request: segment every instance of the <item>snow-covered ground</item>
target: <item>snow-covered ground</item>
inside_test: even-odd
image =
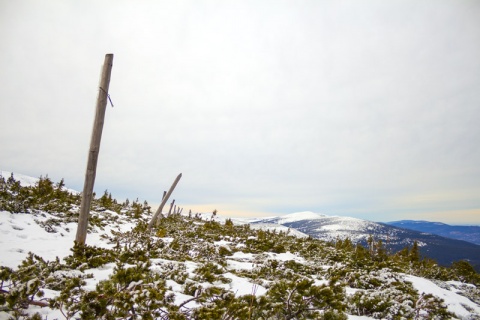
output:
[[[29,252],[33,252],[38,255],[49,261],[53,260],[57,257],[64,257],[70,254],[70,249],[73,245],[75,237],[74,231],[76,231],[76,223],[71,223],[64,227],[57,227],[59,232],[53,233],[49,233],[34,221],[34,219],[39,219],[43,217],[37,217],[27,214],[14,214],[2,211],[0,214],[0,265],[6,266],[12,268],[16,268]],[[95,238],[95,235],[89,235],[89,238]],[[92,239],[88,241],[96,241]]]
[[[76,224],[72,223],[62,227],[58,227],[58,233],[48,233],[33,220],[40,218],[29,214],[13,214],[2,211],[0,215],[0,264],[15,269],[27,255],[31,251],[47,260],[53,260],[57,257],[62,258],[70,254],[70,249],[73,245],[76,229]],[[430,293],[443,299],[448,306],[448,310],[465,319],[474,311],[480,315],[480,306],[454,291],[441,288],[431,281],[426,279],[409,275],[404,275],[405,281],[410,281],[419,292]],[[249,294],[256,289],[256,295],[261,295],[266,292],[266,288],[254,284],[248,279],[237,276],[229,272],[225,276],[232,281],[224,286],[239,295]],[[226,258],[228,269],[235,270],[244,269],[249,270],[255,266],[254,255],[237,252],[231,256]],[[98,268],[84,271],[93,274],[93,278],[87,280],[87,288],[94,289],[96,284],[100,281],[108,278],[113,272],[115,265],[111,263]],[[303,259],[289,252],[280,254],[269,253],[269,259],[275,259],[279,261],[293,260],[299,263],[303,263]],[[100,237],[101,233],[88,234],[87,243],[102,247],[110,246]],[[58,311],[49,310],[47,315],[45,311],[36,306],[33,310],[40,312],[50,319],[62,318]],[[170,283],[173,291],[177,296],[179,304],[186,300],[180,290],[176,291],[175,283]],[[350,319],[358,320],[365,319],[373,319],[368,317],[349,316]],[[193,262],[190,262],[190,272],[196,267]],[[54,296],[56,292],[46,292],[47,296]],[[0,314],[0,319],[7,319],[5,314]],[[215,245],[226,245],[222,241]],[[165,242],[172,241],[166,237]],[[48,219],[47,215],[41,219]]]
[[[74,241],[76,230],[76,223],[63,224],[55,227],[57,232],[48,232],[37,223],[53,217],[47,213],[33,214],[14,214],[4,211],[0,211],[0,265],[16,269],[29,252],[33,252],[46,260],[62,259],[70,254]],[[450,312],[455,313],[460,319],[468,319],[473,314],[477,314],[480,318],[480,306],[458,293],[453,283],[448,289],[442,288],[430,280],[410,275],[403,275],[403,279],[412,283],[419,293],[429,293],[444,300]],[[233,292],[236,296],[254,293],[258,296],[266,293],[267,289],[260,285],[252,283],[251,279],[238,276],[232,273],[236,270],[252,270],[257,262],[254,254],[238,252],[226,257],[227,269],[232,272],[227,272],[223,276],[230,279],[230,283],[222,284],[225,288]],[[120,219],[121,225],[107,227],[94,233],[89,233],[87,237],[87,243],[100,247],[107,247],[111,246],[101,234],[111,235],[112,229],[126,231],[134,227],[132,223]],[[113,272],[115,264],[109,263],[98,268],[90,269],[83,271],[94,276],[88,279],[85,288],[93,291],[97,283],[108,278]],[[162,269],[167,263],[182,264],[185,268],[186,272],[190,274],[198,267],[196,263],[192,261],[179,262],[160,259],[152,259],[152,268]],[[304,263],[305,259],[291,252],[279,253],[266,252],[268,259],[281,262],[293,260],[298,263]],[[62,314],[57,310],[32,306],[30,311],[41,313],[46,319],[63,319]],[[168,285],[175,296],[175,303],[181,304],[190,298],[181,292],[181,286],[170,279]],[[298,213],[283,217],[285,221],[297,221],[294,219],[321,219],[323,215],[308,213]],[[37,179],[15,174],[15,178],[21,181],[22,185],[31,185],[37,183]],[[53,297],[58,293],[51,290],[45,290],[45,298]],[[374,319],[369,317],[354,316],[350,315],[348,319],[359,320]],[[217,246],[230,246],[228,241],[223,240],[213,243]],[[276,225],[275,229],[288,232],[288,228]],[[159,240],[168,243],[172,242],[173,238],[159,238]],[[8,315],[4,312],[0,312],[0,319],[8,319]],[[275,226],[266,224],[256,226],[267,229]],[[353,294],[357,289],[347,288],[347,294]],[[3,177],[8,178],[11,173],[2,171]],[[324,283],[324,279],[318,279],[317,283]],[[188,306],[194,306],[196,302],[191,302]],[[296,232],[300,236],[305,236],[299,232]],[[219,221],[223,218],[216,217]],[[211,213],[205,216],[211,217]]]
[[[458,294],[453,286],[448,290],[440,287],[431,281],[427,279],[410,275],[405,275],[405,280],[411,282],[416,290],[420,293],[431,294],[440,298],[444,300],[447,305],[449,311],[463,318],[467,319],[473,313],[472,310],[479,314],[480,314],[480,307],[467,298]]]

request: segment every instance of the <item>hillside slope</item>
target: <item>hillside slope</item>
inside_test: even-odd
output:
[[[43,178],[28,188],[14,181],[0,181],[0,319],[76,319],[348,319],[392,319],[400,317],[422,319],[480,319],[480,278],[467,264],[459,263],[452,268],[445,268],[419,258],[413,249],[389,256],[376,241],[371,251],[347,241],[326,242],[308,237],[297,237],[285,232],[252,229],[249,224],[237,225],[227,218],[220,224],[213,215],[171,216],[163,217],[158,228],[148,230],[147,223],[152,214],[147,202],[117,203],[108,193],[93,201],[86,247],[73,246],[79,197],[70,193],[61,185]],[[11,209],[22,208],[21,213]]]
[[[319,239],[326,241],[334,241],[348,238],[354,243],[358,243],[368,247],[368,239],[372,236],[378,240],[382,240],[383,243],[390,252],[397,252],[408,246],[412,246],[416,240],[420,247],[420,253],[424,256],[435,260],[442,265],[449,266],[453,261],[463,260],[467,260],[478,270],[480,270],[480,246],[465,241],[457,240],[417,231],[396,227],[381,223],[373,222],[355,218],[347,217],[331,216],[309,212],[300,212],[284,216],[274,217],[252,220],[252,224],[260,225],[269,224],[275,224],[290,228]]]

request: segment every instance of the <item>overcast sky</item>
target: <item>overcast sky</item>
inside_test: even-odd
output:
[[[356,217],[376,221],[419,219],[459,224],[480,224],[480,1],[266,1],[262,0],[244,1],[14,1],[0,0],[0,169],[36,176],[47,175],[56,182],[65,177],[67,186],[82,191],[101,69],[105,54],[114,53],[110,93],[114,106],[107,107],[95,187],[97,194],[107,189],[119,200],[140,198],[156,205],[179,172],[184,174],[173,197],[186,210],[210,212],[217,208],[219,214],[236,216],[277,215],[307,210],[326,214]]]

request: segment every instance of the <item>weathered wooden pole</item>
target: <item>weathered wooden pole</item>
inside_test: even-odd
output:
[[[87,165],[81,203],[77,230],[75,242],[82,245],[85,244],[86,239],[89,215],[93,192],[95,178],[101,139],[107,102],[109,98],[108,94],[113,58],[113,54],[106,54],[101,77],[99,91],[97,100],[95,118],[92,133]]]
[[[172,209],[173,209],[177,206],[174,206],[175,200],[174,198],[170,206],[170,208],[168,214],[169,217],[172,213]],[[174,213],[175,213],[174,209],[173,212]]]
[[[176,186],[182,176],[181,172],[176,178],[174,182],[170,188],[167,194],[165,195],[164,196],[160,205],[150,222],[148,227],[151,228],[154,226],[155,222],[159,223],[159,217],[162,212],[163,208],[165,205]]]

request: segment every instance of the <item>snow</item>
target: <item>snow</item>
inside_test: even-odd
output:
[[[273,259],[280,261],[287,261],[294,260],[295,262],[304,263],[305,261],[305,259],[294,254],[289,252],[277,254],[276,253],[268,252],[267,254]]]
[[[70,254],[75,235],[76,223],[71,223],[66,225],[56,226],[57,233],[48,233],[33,220],[45,220],[51,217],[47,212],[42,215],[24,214],[12,214],[3,210],[0,214],[0,264],[15,269],[27,255],[30,250],[46,260],[53,260],[57,257],[62,258]],[[443,289],[431,281],[426,279],[409,275],[404,275],[405,280],[412,282],[414,287],[421,293],[430,293],[444,300],[449,310],[462,318],[467,319],[470,314],[467,307],[480,314],[480,307],[465,297],[456,292],[461,283],[450,281],[452,290]],[[254,293],[258,296],[263,294],[267,291],[265,287],[252,283],[250,279],[240,277],[228,271],[223,276],[230,279],[230,283],[220,285],[234,292],[237,296]],[[227,270],[252,270],[255,266],[255,254],[238,251],[226,258]],[[115,269],[115,263],[110,263],[97,268],[84,270],[84,274],[91,274],[92,278],[85,278],[86,284],[85,289],[94,290],[96,285],[101,281],[109,278]],[[152,259],[152,269],[161,269],[164,263],[184,264],[187,274],[193,277],[193,271],[199,267],[197,263],[190,261],[180,262],[161,259]],[[299,263],[306,263],[303,258],[291,252],[277,254],[268,251],[267,258],[283,262],[293,260]],[[111,246],[100,237],[102,233],[109,233],[111,228],[107,227],[104,231],[96,233],[90,233],[87,238],[87,242],[93,245],[104,247]],[[168,280],[167,285],[172,287],[172,292],[176,295],[175,301],[179,304],[192,297],[182,293],[182,286],[174,281]],[[349,315],[349,319],[358,320],[373,319],[368,317],[353,316]],[[121,230],[128,230],[133,226],[129,222],[121,226]],[[227,245],[232,243],[221,239],[214,244],[218,245]],[[346,294],[350,295],[359,290],[346,287]],[[55,318],[56,311],[49,310],[48,318]],[[47,290],[46,295],[53,297],[58,293]],[[173,238],[158,238],[167,243],[171,242]],[[316,286],[327,282],[322,279],[315,282]],[[45,315],[47,311],[38,308],[38,311]],[[187,305],[192,307],[197,304],[193,301]]]
[[[166,280],[166,286],[170,288],[171,287],[174,292],[179,292],[183,291],[182,285],[178,284],[178,283],[172,280]]]
[[[367,239],[370,234],[374,233],[377,229],[382,228],[380,224],[356,218],[339,216],[330,216],[309,211],[289,214],[282,216],[251,220],[251,227],[257,229],[285,231],[285,224],[294,223],[300,221],[304,221],[309,227],[303,228],[302,231],[307,232],[306,230],[313,232],[312,236],[327,241],[331,241],[339,238],[343,239],[348,238],[354,242],[358,242]],[[289,229],[290,234],[301,237],[308,237],[308,235],[293,228]]]
[[[229,257],[235,259],[239,259],[250,260],[254,258],[254,255],[251,253],[246,253],[239,251],[237,252],[236,252],[231,256]]]
[[[224,276],[232,281],[228,284],[219,285],[234,292],[236,296],[240,296],[250,294],[255,294],[256,296],[260,296],[265,294],[267,290],[265,287],[255,284],[248,280],[244,278],[239,277],[231,273],[225,273]]]
[[[174,238],[170,237],[165,237],[163,238],[158,238],[160,239],[164,242],[168,244],[172,242],[173,242]]]
[[[113,273],[115,267],[115,263],[109,263],[104,265],[97,268],[92,269],[88,269],[83,272],[86,274],[92,274],[94,278],[90,278],[86,279],[85,278],[86,284],[84,288],[87,290],[95,290],[96,284],[103,280],[107,280]]]
[[[266,216],[268,217],[254,218],[236,218],[232,219],[233,222],[237,222],[241,223],[248,224],[254,223],[266,220],[274,220],[278,218],[278,216]]]
[[[230,241],[220,240],[221,241],[216,241],[215,240],[214,245],[219,246],[224,246],[229,247],[227,246],[231,244],[231,242]]]
[[[476,312],[480,314],[480,306],[474,303],[467,298],[449,290],[444,289],[440,287],[431,281],[427,279],[414,276],[410,275],[405,275],[405,280],[411,282],[416,290],[420,293],[431,294],[440,298],[444,300],[447,306],[449,311],[454,313],[459,316],[463,319],[467,319],[471,314],[463,305],[467,306]]]
[[[12,173],[15,180],[20,182],[20,185],[24,187],[33,186],[40,180],[39,178],[35,178],[21,174],[16,173]],[[12,172],[4,171],[0,171],[0,176],[2,176],[5,180],[5,181],[11,176]]]
[[[250,262],[242,262],[234,260],[227,260],[227,268],[230,270],[252,270],[254,267],[254,263]]]
[[[345,286],[346,295],[349,296],[353,295],[357,292],[362,290],[363,289],[352,288],[347,286],[346,288]]]
[[[46,260],[54,260],[57,256],[62,258],[70,254],[70,250],[73,245],[75,238],[76,224],[72,223],[61,227],[55,227],[59,231],[55,233],[47,233],[43,228],[33,221],[34,218],[41,219],[41,217],[35,217],[30,214],[12,214],[5,211],[0,211],[0,265],[15,268],[25,259],[29,252],[33,252]],[[45,221],[49,217],[46,213]]]
[[[272,229],[276,225],[281,225],[294,222],[306,220],[324,220],[329,224],[322,226],[321,230],[330,230],[334,231],[341,230],[355,230],[372,228],[377,224],[372,222],[360,219],[349,217],[330,216],[309,211],[304,211],[276,217],[271,217],[259,219],[251,220],[252,227],[262,225],[264,229],[271,225]]]
[[[198,268],[198,264],[194,262],[188,261],[186,261],[185,264],[186,269],[187,273],[191,274],[189,275],[193,274],[193,271]]]
[[[192,296],[184,294],[180,292],[174,292],[175,296],[175,303],[176,305],[180,305],[185,302],[192,299]],[[193,308],[197,306],[198,305],[195,301],[191,301],[183,305],[187,308]]]
[[[446,281],[446,284],[450,285],[454,287],[459,287],[464,286],[468,287],[475,288],[475,285],[466,283],[463,283],[459,281]]]
[[[328,285],[329,284],[329,280],[325,279],[315,279],[314,284],[316,286]]]
[[[56,232],[50,233],[34,221],[45,221],[54,217],[47,213],[38,214],[18,213],[11,213],[4,211],[0,211],[0,265],[6,266],[12,268],[16,268],[29,252],[33,252],[46,260],[52,261],[57,257],[61,259],[71,254],[71,250],[76,236],[77,224],[75,223],[62,224],[61,226],[53,226]],[[88,233],[87,243],[104,248],[111,248],[113,245],[106,242],[101,238],[102,234],[111,235],[111,230],[115,230],[124,232],[130,230],[134,227],[133,223],[123,222],[119,227],[115,228],[108,226],[101,232]]]
[[[309,211],[305,211],[303,212],[298,212],[285,215],[281,216],[279,221],[277,222],[280,224],[289,223],[304,220],[306,220],[321,219],[326,217],[326,215],[316,213]]]
[[[254,223],[256,224],[251,224],[251,228],[254,229],[258,229],[272,231],[288,233],[290,235],[296,236],[299,237],[307,237],[309,236],[295,229],[294,229],[275,223]]]
[[[23,187],[35,186],[36,184],[40,179],[17,173],[13,173],[13,176],[16,181],[20,182],[20,185]],[[6,182],[7,180],[12,174],[12,172],[0,170],[0,176],[4,178]],[[78,194],[81,193],[75,190],[64,187],[63,186],[63,190],[69,191],[69,192],[74,194]]]
[[[344,230],[345,228],[344,226],[340,225],[326,225],[328,226],[323,226],[320,228],[316,230],[321,231],[326,230],[331,231],[335,231]]]
[[[71,254],[76,232],[76,223],[63,224],[54,227],[57,232],[49,233],[34,220],[43,221],[53,217],[47,213],[37,214],[14,214],[4,211],[0,211],[0,265],[15,269],[31,251],[47,260],[61,259]],[[412,282],[413,286],[420,293],[432,294],[444,300],[449,310],[462,319],[468,319],[472,311],[480,315],[480,306],[458,293],[460,287],[466,285],[456,281],[449,281],[450,290],[442,288],[430,280],[410,275],[402,275],[405,280]],[[223,276],[231,282],[218,284],[238,296],[249,294],[263,295],[267,292],[266,288],[253,282],[247,278],[243,278],[232,273],[236,270],[253,270],[259,255],[238,251],[229,256],[225,257],[227,271]],[[58,275],[77,276],[81,273],[92,276],[85,279],[86,283],[85,290],[93,290],[100,281],[108,279],[114,273],[115,263],[109,263],[100,267],[84,270],[56,271]],[[103,230],[88,234],[87,239],[88,244],[100,247],[111,247],[101,234],[110,234],[112,230],[128,231],[132,228],[133,224],[123,220],[120,225],[108,226]],[[151,259],[151,269],[161,271],[166,263],[185,267],[185,271],[190,277],[194,277],[194,270],[200,267],[198,263],[191,261],[180,262],[162,259]],[[360,224],[364,224],[363,220],[351,218],[327,217],[338,221],[324,228],[339,231],[358,228]],[[324,219],[328,216],[307,211],[295,213],[279,217],[278,224],[303,220]],[[304,258],[292,252],[279,253],[265,252],[265,258],[284,262],[292,260],[298,263],[306,263]],[[183,286],[172,280],[167,280],[167,285],[175,295],[175,302],[179,305],[193,297],[183,293]],[[46,308],[33,307],[29,311],[38,312],[46,319],[64,318],[59,311]],[[271,228],[278,231],[288,231],[287,227],[271,223],[251,225],[256,228]],[[33,185],[39,180],[15,173],[14,177],[24,185]],[[363,320],[374,319],[369,317],[348,315],[348,319],[355,320]],[[231,246],[233,242],[221,240],[213,243],[218,246]],[[59,292],[48,289],[44,291],[47,298],[56,296]],[[326,279],[315,279],[315,285],[329,284]],[[360,289],[346,287],[346,294],[351,295]],[[172,242],[174,238],[157,238],[166,243]],[[2,176],[6,179],[10,176],[9,172],[2,171]],[[193,301],[185,305],[189,307],[195,307],[197,302]],[[0,319],[4,319],[5,314],[0,311]],[[240,247],[245,245],[238,244],[235,246]],[[292,229],[290,234],[295,234]],[[211,285],[206,282],[205,286]]]

